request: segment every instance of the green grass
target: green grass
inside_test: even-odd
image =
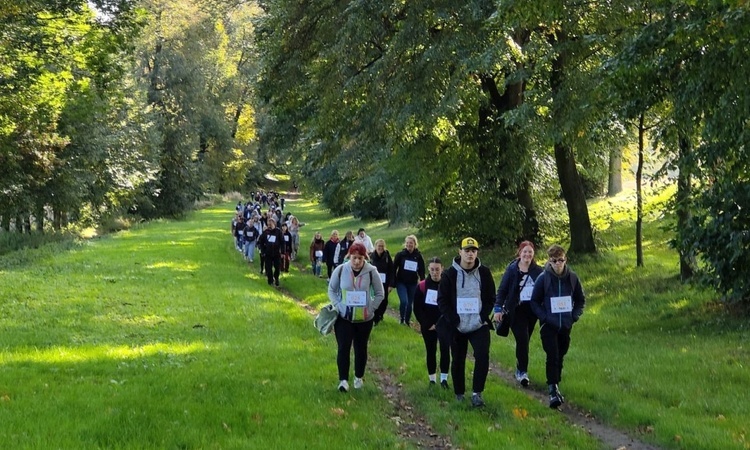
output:
[[[311,325],[312,317],[296,301],[267,286],[264,277],[241,260],[228,235],[234,201],[192,213],[185,221],[153,223],[79,245],[53,244],[0,256],[0,442],[13,443],[13,448],[416,448],[398,436],[393,407],[375,385],[369,368],[365,390],[344,395],[336,391],[335,337],[320,337]],[[656,219],[646,225],[646,268],[635,269],[632,219],[621,201],[622,218],[604,220],[598,238],[610,243],[603,255],[571,261],[589,297],[585,314],[574,330],[562,384],[567,399],[608,423],[664,448],[712,449],[749,448],[750,409],[744,394],[750,385],[747,318],[733,317],[715,304],[712,294],[677,282],[677,257],[666,245],[667,238]],[[603,445],[519,389],[490,375],[484,396],[488,406],[479,412],[455,403],[450,392],[428,389],[421,337],[389,317],[372,333],[371,364],[394,375],[410,405],[457,448],[528,448],[597,449]],[[315,230],[327,238],[333,228],[343,232],[364,226],[373,239],[384,238],[394,254],[412,229],[331,217],[313,201],[288,199],[288,209],[308,224],[301,231],[301,262]],[[283,288],[317,308],[327,303],[326,283],[293,266],[292,272],[281,279]],[[513,340],[493,337],[491,361],[509,372],[514,365]],[[436,255],[449,260],[456,252],[456,245],[417,233],[425,257]],[[483,248],[479,255],[498,280],[513,251]],[[536,332],[532,341],[530,374],[537,387],[543,382],[544,356]],[[597,215],[609,208],[591,205]],[[389,303],[397,307],[397,297],[393,291]]]

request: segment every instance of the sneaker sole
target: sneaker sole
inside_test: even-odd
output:
[[[522,379],[520,382],[520,384],[524,387],[528,387],[529,385],[530,384],[528,379]]]
[[[559,400],[555,400],[557,401],[551,401],[549,407],[553,409],[555,409],[559,408],[562,404],[563,403]]]

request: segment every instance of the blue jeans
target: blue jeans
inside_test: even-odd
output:
[[[415,293],[417,288],[417,284],[413,284],[397,283],[396,288],[400,302],[400,306],[399,306],[401,322],[410,323],[414,300]]]
[[[246,258],[247,259],[251,262],[253,261],[256,243],[255,239],[252,241],[245,241],[244,248],[244,254]]]
[[[318,277],[321,275],[322,261],[322,257],[318,258],[316,258],[316,260],[312,263],[313,273],[314,275]]]

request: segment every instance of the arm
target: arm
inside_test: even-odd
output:
[[[425,279],[425,275],[426,271],[425,264],[424,260],[421,254],[418,257],[418,274],[420,281]]]
[[[339,303],[341,303],[342,299],[340,283],[341,279],[340,273],[344,266],[338,266],[333,272],[330,280],[328,286],[328,297],[332,305],[338,308]]]
[[[545,323],[546,316],[546,312],[544,304],[545,298],[544,284],[546,275],[543,272],[537,279],[531,296],[530,305],[532,310],[539,320],[541,325]]]
[[[511,269],[509,266],[504,273],[499,286],[495,299],[494,307],[495,317],[494,317],[496,321],[500,321],[504,313],[503,310],[507,310],[507,297],[511,280]]]
[[[492,312],[495,301],[495,284],[490,270],[487,267],[483,275],[481,294],[482,297],[481,302],[482,304],[480,313],[482,320],[489,322],[489,318]]]
[[[582,287],[580,280],[576,284],[572,295],[573,299],[573,309],[572,314],[574,323],[578,321],[583,313],[585,305],[585,294]]]
[[[373,301],[373,310],[377,311],[385,296],[385,292],[383,284],[378,274],[377,270],[373,267],[371,271],[369,272],[371,277],[371,284],[373,287],[374,294]]]
[[[455,286],[451,286],[456,282],[448,276],[449,270],[446,270],[442,275],[438,290],[437,303],[438,301],[438,307],[441,313],[451,325],[456,326],[459,324],[459,319],[455,305]]]
[[[414,295],[413,310],[415,316],[417,320],[421,325],[423,321],[423,316],[425,301],[426,284],[425,281],[421,281],[418,285]]]

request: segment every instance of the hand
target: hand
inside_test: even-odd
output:
[[[501,312],[497,312],[499,313],[495,313],[494,318],[493,320],[496,322],[501,322],[504,316],[505,315]]]
[[[434,331],[436,328],[437,327],[433,324],[428,330]]]
[[[376,314],[373,320],[374,320],[374,325],[377,326],[383,319],[383,315],[377,314]]]

